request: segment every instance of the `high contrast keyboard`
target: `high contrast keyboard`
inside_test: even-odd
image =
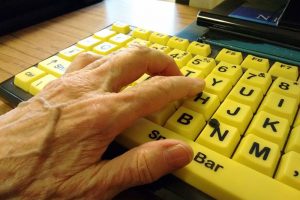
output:
[[[199,191],[203,192],[214,198],[221,199],[300,199],[300,113],[299,109],[300,95],[300,89],[299,66],[230,49],[199,42],[131,26],[123,23],[115,23],[69,47],[25,70],[1,84],[0,91],[2,96],[12,103],[16,104],[38,94],[47,84],[63,75],[71,62],[81,52],[90,51],[102,55],[107,55],[121,48],[125,48],[133,44],[143,45],[163,52],[173,58],[184,75],[191,77],[204,79],[206,83],[204,91],[191,98],[174,102],[168,105],[163,109],[144,118],[140,119],[117,138],[117,142],[125,147],[130,148],[146,142],[170,138],[186,141],[193,148],[194,157],[191,163],[185,167],[173,173],[179,179]],[[150,78],[146,73],[130,85],[130,88]]]

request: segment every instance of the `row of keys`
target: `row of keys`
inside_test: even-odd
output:
[[[147,37],[156,39],[163,38],[166,43],[170,46],[166,46],[156,43],[149,47],[164,51],[174,59],[184,74],[188,73],[194,77],[205,78],[211,71],[215,67],[216,63],[214,59],[200,55],[192,56],[204,50],[208,55],[211,51],[209,45],[196,42],[195,41],[190,44],[186,39],[168,36],[163,34],[147,31],[143,29],[137,28],[132,31],[132,36],[141,37],[142,32],[144,39]],[[97,53],[104,55],[106,55],[122,47],[126,44],[133,42],[141,43],[141,39],[134,39],[130,36],[119,33],[113,30],[105,29],[96,33],[92,36],[78,42],[77,44],[59,52],[57,56],[52,57],[38,64],[38,68],[59,78],[66,70],[71,61],[81,52],[92,50]],[[240,65],[234,65],[233,63],[240,63],[242,60],[240,52],[237,52],[226,49],[222,49],[217,56],[215,60],[219,62],[218,67],[213,73],[218,76],[217,72],[227,72],[222,74],[228,77],[232,84],[238,79],[242,72]],[[212,80],[212,84],[217,84],[220,88],[211,88],[207,87],[207,92],[214,92],[218,93],[222,102],[230,89],[230,84],[225,84],[228,80],[222,80],[222,84],[218,84],[218,77],[210,76],[206,78],[208,82]],[[290,72],[294,72],[295,67],[275,62],[268,74],[274,71],[278,72],[277,67],[282,66],[279,68],[291,70]],[[264,63],[268,63],[268,60],[248,55],[246,58],[241,65],[247,69],[247,65],[243,63],[252,61]],[[187,44],[187,51],[176,49],[171,50],[173,46],[179,47],[179,43]],[[263,86],[264,95],[269,84],[263,84],[259,81],[256,81],[257,85]],[[28,80],[20,81],[16,80],[16,85],[22,88],[23,82],[28,82]],[[29,85],[25,84],[23,87],[24,91],[29,91]],[[150,41],[145,41],[144,45],[148,46]],[[35,80],[36,76],[35,78],[29,77],[24,79]],[[232,62],[231,64],[230,64],[221,60]],[[292,73],[294,77],[298,73]],[[253,78],[249,74],[248,79]],[[269,77],[268,82],[272,81]],[[252,66],[258,66],[257,63]],[[223,92],[217,92],[216,89]],[[31,93],[35,94],[36,92]]]
[[[267,198],[278,199],[298,199],[300,195],[299,188],[300,190],[299,183],[296,182],[297,189],[288,186],[278,181],[275,181],[271,178],[255,171],[239,163],[235,160],[243,160],[244,152],[237,152],[236,158],[232,160],[222,155],[217,153],[206,147],[179,135],[174,132],[160,126],[144,119],[140,119],[134,126],[128,129],[117,138],[117,141],[123,145],[130,148],[146,142],[169,138],[182,140],[186,142],[192,147],[194,152],[195,152],[193,161],[185,167],[175,172],[175,175],[197,188],[201,188],[201,190],[215,198],[228,199],[240,199],[242,194],[244,200],[247,196],[253,199],[263,199]],[[295,175],[294,168],[300,165],[300,155],[293,152],[289,153],[284,155],[283,157],[275,178],[285,183],[291,184],[291,176]],[[247,137],[247,139],[241,144],[243,149],[248,149],[249,144],[255,144],[249,147],[251,151],[246,153],[254,156],[261,152],[256,143],[251,143],[255,137]],[[277,191],[275,192],[265,192],[267,191]]]
[[[216,66],[214,59],[198,55],[193,58],[191,53],[175,49],[167,54],[174,58],[184,75],[201,78],[206,78],[207,84],[206,90],[212,93],[216,93],[222,102],[226,96],[231,89],[231,88],[240,77],[242,73],[242,69],[240,65],[234,65],[222,61]],[[51,57],[38,64],[38,68],[56,77],[59,77],[64,74],[71,61],[77,55],[85,50],[74,45],[62,51],[56,56]],[[240,82],[249,83],[255,87],[259,87],[263,91],[263,95],[269,87],[272,81],[271,76],[269,73],[258,72],[254,70],[247,70],[244,74]],[[16,85],[22,88],[26,91],[29,91],[29,84],[44,75],[46,75],[41,72],[38,73],[41,74],[34,77],[26,71],[21,75],[17,75],[16,79],[24,78],[24,81],[15,80]],[[290,81],[280,78],[275,82],[279,82],[281,88],[286,88],[289,96],[293,96],[299,99],[299,83]],[[108,54],[120,47],[116,45],[106,42],[104,42],[94,48],[95,52],[104,54]],[[254,105],[251,109],[255,110],[258,105]],[[210,76],[206,76],[211,72]],[[260,89],[256,89],[253,91],[257,91]],[[258,91],[258,96],[261,96]],[[30,75],[27,77],[23,77],[27,75]],[[222,77],[218,76],[222,74]],[[37,94],[35,92],[31,94]],[[246,100],[250,100],[248,97]],[[253,101],[254,103],[259,101]],[[253,99],[260,98],[258,97]]]
[[[274,63],[270,69],[269,59],[267,59],[251,55],[247,55],[243,61],[242,53],[224,48],[219,53],[216,57],[217,62],[224,61],[236,65],[240,65],[244,68],[249,69],[255,69],[264,72],[270,71],[269,72],[272,76],[279,77],[283,77],[292,80],[297,80],[298,74],[298,67],[277,62]],[[211,50],[209,46],[210,45],[193,42],[189,47],[189,41],[185,39],[176,37],[169,38],[169,36],[164,34],[159,33],[140,28],[134,28],[131,35],[135,38],[139,38],[143,40],[148,40],[153,43],[155,43],[172,48],[181,50],[189,52],[196,55],[206,56],[210,55]],[[117,23],[112,26],[112,30],[123,33],[129,33],[131,30],[129,25],[121,23]]]
[[[244,68],[251,69],[255,69],[264,72],[270,71],[269,72],[272,76],[279,77],[283,77],[292,80],[297,80],[298,74],[298,70],[297,66],[288,65],[279,62],[275,62],[270,69],[269,59],[267,59],[251,55],[247,55],[243,61],[243,56],[241,52],[231,50],[224,48],[219,53],[216,58],[217,62],[224,61],[236,65],[240,65]],[[170,47],[189,52],[196,55],[208,56],[210,54],[211,50],[209,46],[205,44],[198,43],[194,43],[195,50],[191,50],[188,40],[181,38],[173,37],[170,39],[168,35],[163,34],[150,31],[145,29],[139,28],[134,28],[131,35],[135,38],[139,38],[144,40],[148,40],[153,43],[157,43],[161,45],[165,45]],[[116,23],[112,25],[112,30],[126,34],[130,32],[131,30],[130,26],[126,24],[120,23]]]
[[[187,100],[176,112],[176,106],[172,104],[168,106],[164,109],[147,117],[150,120],[156,122],[164,116],[167,115],[165,118],[166,122],[161,123],[161,128],[163,126],[169,130],[181,135],[185,138],[200,144],[215,151],[222,155],[230,158],[234,152],[233,160],[237,161],[258,171],[272,177],[274,173],[280,157],[280,152],[286,140],[289,129],[289,124],[287,119],[269,113],[265,111],[260,111],[255,116],[245,134],[241,132],[238,126],[244,123],[248,124],[252,115],[248,108],[248,114],[242,116],[248,116],[248,119],[240,118],[239,116],[228,121],[223,119],[227,112],[219,114],[222,110],[227,111],[226,107],[240,106],[241,110],[244,110],[246,106],[233,101],[223,104],[212,119],[217,119],[217,126],[211,125],[211,120],[206,124],[204,116],[188,108],[192,100]],[[298,125],[292,129],[291,136],[287,143],[286,153],[284,156],[294,154],[295,160],[289,162],[287,167],[285,161],[279,165],[282,167],[277,170],[276,174],[283,173],[289,177],[289,182],[284,182],[294,187],[299,188],[300,184],[298,176],[294,175],[294,171],[296,172],[300,170],[295,163],[299,163],[298,159],[300,154],[299,147],[299,134],[300,126]],[[197,96],[198,110],[206,106],[206,102],[212,103],[208,97],[213,96],[207,93],[206,95]],[[152,130],[159,130],[154,125]],[[156,139],[164,139],[164,136],[159,137]],[[234,122],[235,119],[240,120],[238,123]],[[287,168],[289,171],[281,171]],[[232,114],[231,112],[228,116]]]

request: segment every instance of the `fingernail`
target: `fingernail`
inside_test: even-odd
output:
[[[170,165],[175,168],[179,168],[184,166],[189,163],[192,159],[192,157],[193,157],[191,148],[182,144],[177,144],[169,147],[164,153],[165,158],[169,165]]]

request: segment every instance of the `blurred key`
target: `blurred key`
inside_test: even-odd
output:
[[[193,54],[198,55],[204,56],[206,57],[211,54],[211,49],[210,45],[193,41],[194,42],[190,43],[187,49],[187,51]]]
[[[40,78],[46,74],[45,71],[41,70],[36,67],[32,67],[30,68],[25,70],[16,75],[14,79],[14,84],[19,87],[23,89],[23,90],[28,92],[30,87],[31,83]]]
[[[270,69],[269,72],[272,76],[281,77],[288,79],[292,81],[296,81],[298,76],[298,67],[296,66],[289,65],[279,62],[275,62]]]
[[[189,41],[187,39],[181,38],[174,36],[172,37],[168,40],[167,45],[168,46],[171,48],[178,49],[184,51],[186,50],[189,44]]]
[[[218,54],[216,58],[215,57],[216,61],[224,61],[228,63],[229,63],[236,65],[240,65],[243,60],[242,53],[240,52],[235,51],[224,48],[218,53]]]
[[[255,56],[251,55],[248,55],[241,64],[242,67],[249,69],[254,69],[263,72],[267,72],[269,69],[269,61],[268,59]]]
[[[115,22],[114,24],[113,22],[112,29],[112,30],[117,32],[120,33],[126,34],[130,32],[130,30],[131,30],[129,25],[125,23],[121,22]]]

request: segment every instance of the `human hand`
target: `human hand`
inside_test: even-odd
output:
[[[183,77],[172,58],[157,51],[142,47],[132,47],[109,56],[103,57],[85,53],[78,56],[70,66],[67,73],[62,77],[52,82],[40,93],[26,102],[21,103],[18,107],[0,118],[0,198],[43,199],[47,198],[70,199],[76,198],[93,199],[110,199],[121,191],[130,187],[151,182],[166,174],[183,166],[191,161],[193,153],[190,147],[181,141],[171,140],[164,140],[147,143],[128,151],[122,155],[111,160],[102,160],[101,157],[114,138],[139,118],[163,108],[166,104],[182,98],[195,95],[203,89],[204,81]],[[140,77],[145,73],[156,76],[135,86],[124,90],[122,88]]]

